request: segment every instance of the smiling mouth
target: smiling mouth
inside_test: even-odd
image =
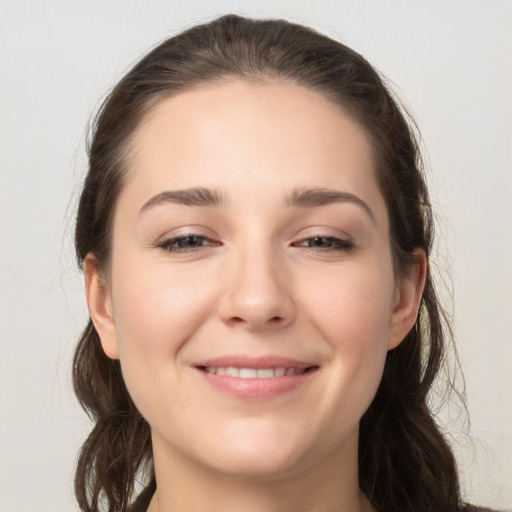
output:
[[[287,367],[265,368],[240,368],[232,366],[225,367],[207,366],[199,366],[198,369],[211,375],[218,375],[243,379],[269,379],[279,377],[288,377],[305,374],[316,370],[320,367],[316,366],[306,367]]]
[[[315,372],[320,369],[320,366],[298,360],[274,356],[259,357],[239,356],[234,355],[203,361],[195,365],[195,369],[204,377],[205,382],[221,393],[233,399],[254,402],[260,402],[275,399],[303,386],[312,379]]]

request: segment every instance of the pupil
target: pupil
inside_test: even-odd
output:
[[[183,245],[188,247],[196,245],[197,241],[197,237],[195,236],[188,236],[182,240],[183,244]]]

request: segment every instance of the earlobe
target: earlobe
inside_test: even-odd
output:
[[[100,338],[103,349],[106,355],[112,359],[119,359],[119,351],[112,305],[111,292],[108,286],[104,281],[100,273],[97,260],[93,254],[89,253],[84,260],[84,271],[87,303],[91,319]]]
[[[427,263],[425,254],[423,250],[418,250],[413,253],[415,261],[407,275],[398,279],[396,285],[394,307],[391,315],[388,336],[388,342],[387,346],[388,350],[395,348],[401,343],[415,324],[419,309],[425,284],[427,268]]]

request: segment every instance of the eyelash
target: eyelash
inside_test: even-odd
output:
[[[201,247],[218,245],[220,244],[212,243],[207,245],[203,245],[195,247],[181,247],[173,245],[188,239],[199,239],[203,240],[208,241],[208,238],[200,235],[190,233],[185,235],[162,241],[157,246],[171,253],[190,253],[199,250]]]
[[[336,237],[320,236],[313,236],[301,240],[298,242],[294,243],[294,246],[306,248],[318,253],[323,253],[331,251],[347,252],[354,249],[354,245],[351,241],[342,239]],[[221,245],[216,243],[211,243],[193,247],[182,247],[175,245],[188,239],[193,239],[205,241],[210,241],[207,237],[206,237],[192,233],[166,240],[158,244],[158,247],[170,253],[192,253],[204,247]],[[326,248],[308,247],[301,245],[299,245],[312,240],[320,240],[327,241],[332,245]]]
[[[350,241],[345,239],[341,239],[336,237],[322,236],[314,236],[303,239],[298,243],[302,243],[313,240],[321,240],[328,241],[333,246],[326,248],[307,247],[307,248],[320,253],[330,251],[339,251],[339,252],[352,250],[354,248],[354,244]]]

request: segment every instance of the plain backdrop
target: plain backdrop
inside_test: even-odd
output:
[[[73,511],[72,474],[77,451],[90,425],[74,400],[69,374],[74,344],[86,318],[82,279],[73,259],[72,235],[77,191],[86,169],[85,148],[86,124],[108,90],[137,58],[162,39],[186,27],[229,12],[261,17],[283,17],[310,25],[358,50],[389,78],[414,115],[424,136],[433,197],[439,218],[437,262],[448,286],[443,295],[449,302],[453,289],[456,337],[467,382],[467,401],[471,417],[471,437],[456,405],[441,412],[461,465],[465,496],[474,502],[502,509],[512,509],[512,87],[512,4],[511,0],[272,0],[264,1],[148,0],[0,0],[0,379],[2,396],[0,407],[0,512]]]

